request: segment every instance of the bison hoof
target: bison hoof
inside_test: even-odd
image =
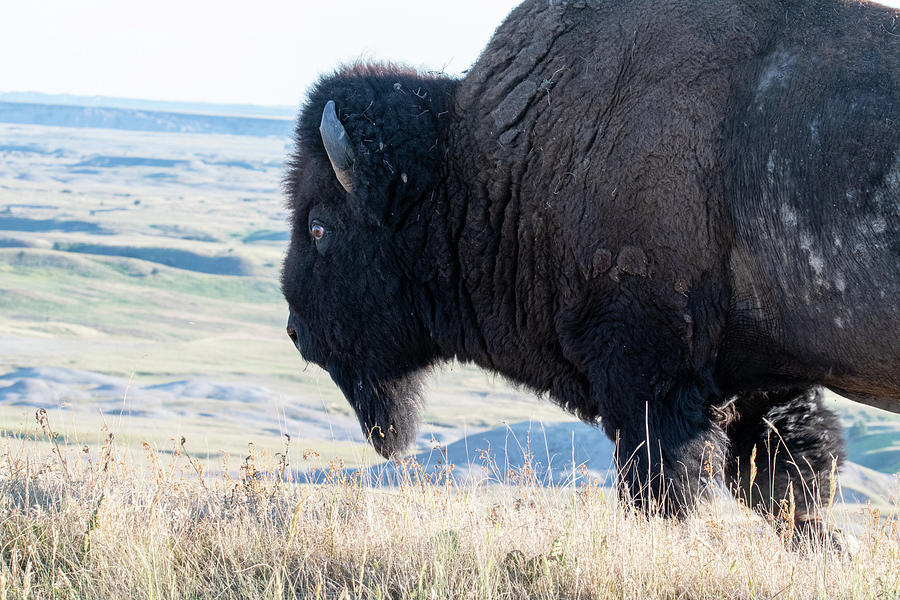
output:
[[[844,554],[848,552],[848,541],[846,536],[838,527],[828,524],[818,516],[812,515],[798,516],[792,532],[786,532],[784,523],[779,529],[784,533],[785,540],[789,538],[792,548],[797,551],[807,551],[811,552],[828,551]]]

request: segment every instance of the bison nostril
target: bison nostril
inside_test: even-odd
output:
[[[287,329],[287,333],[290,338],[294,344],[296,344],[298,339],[296,330],[292,327],[289,326]]]

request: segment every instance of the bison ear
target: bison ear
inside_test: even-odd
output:
[[[353,187],[352,176],[352,171],[355,157],[351,141],[344,127],[338,119],[334,101],[330,99],[325,105],[319,129],[324,147],[338,180],[347,192],[352,192]]]

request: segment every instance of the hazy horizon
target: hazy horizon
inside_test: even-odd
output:
[[[51,93],[29,90],[0,90],[0,102],[9,102],[47,104],[69,106],[141,109],[151,106],[153,110],[177,112],[191,112],[191,108],[200,108],[207,107],[221,109],[233,108],[240,112],[244,112],[254,109],[262,109],[261,117],[287,117],[295,115],[299,102],[292,105],[274,104],[235,103],[211,101],[184,101],[168,99],[158,99],[90,94]],[[224,110],[221,114],[228,114]]]

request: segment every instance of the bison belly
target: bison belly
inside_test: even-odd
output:
[[[900,51],[885,49],[876,61],[864,30],[852,41],[822,35],[819,49],[802,48],[789,38],[748,68],[732,131],[732,164],[727,199],[737,236],[731,258],[734,291],[727,335],[724,370],[735,385],[764,378],[780,381],[817,383],[881,408],[900,412],[900,136]],[[828,58],[831,44],[847,45],[840,61]]]

